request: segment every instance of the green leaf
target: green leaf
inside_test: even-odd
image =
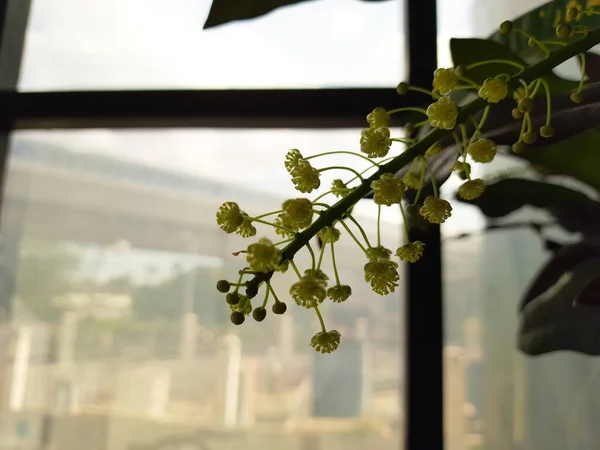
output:
[[[473,38],[465,39],[459,39],[455,38],[450,40],[450,48],[454,66],[462,65],[465,69],[472,64],[488,60],[506,60],[523,65],[527,65],[525,61],[507,46],[490,40]],[[521,71],[518,67],[504,63],[492,63],[480,66],[465,71],[465,76],[475,81],[480,84],[487,78],[493,77],[501,73],[513,75]],[[563,79],[554,74],[551,74],[544,78],[548,83],[553,94],[569,93],[577,88],[579,83]],[[543,89],[537,92],[540,96],[544,95]]]
[[[600,272],[600,258],[596,257],[586,260],[565,273],[547,290],[526,304],[522,311],[518,342],[520,350],[529,355],[541,355],[556,351],[568,350],[589,355],[600,355],[600,308],[575,304],[587,287],[597,279]]]
[[[595,258],[600,258],[600,242],[597,237],[587,237],[583,240],[572,244],[563,245],[555,252],[555,256],[548,261],[531,284],[523,298],[521,303],[520,312],[524,309],[527,304],[550,288],[565,273],[572,270],[578,265],[588,260]]]
[[[209,14],[203,27],[203,29],[211,28],[231,22],[252,19],[265,15],[279,8],[307,1],[308,0],[213,0]]]
[[[554,41],[558,40],[555,32],[556,26],[560,23],[565,23],[565,17],[567,9],[573,5],[573,0],[554,0],[532,10],[517,18],[512,20],[514,27],[521,29],[527,34],[535,36],[536,39],[544,41]],[[538,49],[533,49],[528,46],[528,39],[521,34],[513,32],[504,36],[497,31],[489,37],[491,40],[506,45],[515,53],[526,61],[539,60],[544,54]],[[569,23],[572,25],[582,25],[594,30],[600,27],[600,16],[594,15],[592,16],[582,16],[579,20]],[[579,3],[585,6],[600,6],[600,2],[596,0],[587,1],[581,0]]]
[[[518,156],[536,165],[542,166],[547,169],[549,174],[556,174],[569,175],[600,191],[600,153],[598,150],[600,147],[600,131],[594,130],[589,130],[585,132],[554,145],[544,148],[530,150],[516,156]]]
[[[555,184],[526,179],[508,178],[487,185],[482,195],[476,199],[467,201],[457,198],[461,201],[478,207],[484,215],[490,218],[501,218],[526,206],[531,206],[545,209],[554,216],[562,227],[571,232],[597,233],[600,220],[600,203],[593,200],[586,195],[576,190]]]

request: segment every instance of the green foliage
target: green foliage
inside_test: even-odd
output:
[[[521,70],[516,66],[507,65],[505,62],[487,64],[470,69],[466,69],[469,65],[488,60],[509,61],[525,66],[526,62],[521,57],[515,53],[507,46],[491,40],[471,38],[467,39],[462,39],[454,38],[450,40],[450,49],[454,65],[457,66],[463,66],[465,76],[479,83],[483,83],[485,79],[494,77],[502,72],[512,76]],[[543,78],[548,82],[554,95],[571,92],[577,88],[578,82],[565,80],[552,73],[550,73]],[[540,89],[538,97],[543,98],[544,91]]]
[[[571,25],[586,26],[590,31],[600,28],[600,15],[582,15],[572,22],[566,18],[567,9],[577,3],[585,7],[598,7],[600,3],[596,0],[582,0],[575,2],[571,0],[552,0],[511,21],[514,26],[542,41],[551,41],[556,40],[556,28],[561,22],[568,21]],[[539,49],[530,47],[528,43],[528,37],[520,33],[512,33],[504,36],[500,32],[496,32],[490,36],[490,40],[506,45],[515,53],[528,62],[539,60],[543,55]]]
[[[596,225],[600,219],[600,203],[580,192],[570,188],[551,183],[525,179],[507,178],[487,185],[485,191],[479,198],[465,202],[480,208],[481,212],[491,219],[501,218],[516,211],[525,206],[532,206],[546,210],[551,213],[562,227],[569,231],[575,232],[590,233],[596,231]]]
[[[600,308],[580,304],[579,300],[587,284],[597,279],[600,272],[600,257],[589,259],[562,273],[560,279],[553,279],[554,284],[541,294],[528,302],[522,311],[522,321],[519,333],[519,348],[525,353],[531,355],[538,355],[561,350],[570,350],[594,356],[600,355]]]

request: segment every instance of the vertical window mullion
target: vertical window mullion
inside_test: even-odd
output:
[[[420,240],[426,244],[426,255],[416,264],[406,264],[406,297],[405,324],[406,328],[405,387],[405,450],[442,450],[444,446],[443,411],[443,317],[442,286],[442,256],[440,227],[432,225],[423,231],[411,230],[411,240]],[[437,47],[436,0],[407,0],[407,32],[409,59],[409,83],[425,87],[431,84],[433,72],[437,66]]]

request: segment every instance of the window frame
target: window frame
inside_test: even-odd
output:
[[[51,92],[18,92],[16,88],[20,69],[31,0],[0,0],[0,185],[3,190],[9,149],[10,135],[13,130],[107,128],[183,128],[187,127],[236,128],[359,128],[364,126],[366,113],[376,106],[394,108],[422,103],[423,97],[413,93],[399,97],[393,88],[234,90],[170,90]],[[406,265],[405,274],[407,278],[405,328],[406,335],[404,428],[405,450],[442,450],[444,446],[443,413],[443,341],[442,264],[440,226],[432,226],[414,238],[427,244],[427,256],[417,263]],[[408,81],[412,84],[425,86],[431,83],[432,74],[437,66],[437,31],[436,0],[404,0],[409,74]],[[0,299],[6,305],[11,299]]]

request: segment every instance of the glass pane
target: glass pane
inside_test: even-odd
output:
[[[531,227],[525,226],[513,229],[483,231],[485,221],[477,209],[462,205],[454,213],[455,228],[444,227],[444,266],[445,336],[444,357],[446,449],[455,450],[553,450],[598,448],[600,440],[597,424],[600,411],[597,388],[599,360],[570,352],[557,352],[535,357],[526,356],[517,347],[518,332],[522,322],[520,307],[523,296],[539,272],[552,255],[545,248],[543,240]],[[552,221],[548,214],[532,208],[524,208],[502,219],[502,224],[545,223]],[[525,169],[525,165],[516,163],[506,157],[495,160],[491,167],[483,171],[481,165],[474,166],[476,177],[501,173],[506,170],[517,168]],[[573,242],[577,237],[565,233],[560,227],[544,227],[544,237],[563,243]],[[453,198],[460,181],[454,180],[444,186],[445,196]],[[466,222],[473,224],[469,229],[463,227]],[[467,231],[468,237],[459,236]]]
[[[18,448],[99,449],[103,450],[256,449],[401,449],[403,371],[401,286],[397,294],[382,298],[371,292],[363,281],[364,257],[345,232],[336,250],[340,278],[353,285],[353,296],[345,305],[324,304],[323,312],[327,325],[344,331],[340,349],[331,355],[319,355],[307,344],[320,325],[312,312],[293,306],[286,289],[294,279],[293,271],[273,277],[273,286],[290,308],[284,316],[268,315],[263,324],[248,320],[240,328],[230,324],[228,307],[215,288],[216,281],[244,266],[232,253],[248,244],[239,236],[222,233],[215,224],[215,211],[223,201],[236,200],[251,214],[278,208],[283,199],[296,195],[282,165],[286,150],[296,147],[309,154],[340,148],[355,150],[357,131],[222,130],[88,131],[24,132],[13,134],[3,213],[2,281],[5,315],[0,327],[4,353],[13,348],[14,358],[4,357],[1,371],[6,402],[1,413],[0,441]],[[372,202],[358,203],[355,213],[373,240],[376,232],[376,211]],[[399,217],[391,213],[383,216],[382,237],[392,244],[400,241]],[[341,164],[343,157],[325,157],[322,164]],[[301,252],[296,263],[303,269],[310,257]],[[332,269],[328,252],[323,266]]]
[[[203,32],[202,28],[212,0],[33,0],[20,83],[21,90],[168,88],[193,88],[216,89],[239,88],[307,88],[377,86],[393,87],[405,76],[403,16],[403,1],[371,2],[335,0],[302,3],[284,8],[252,21],[233,23]]]

